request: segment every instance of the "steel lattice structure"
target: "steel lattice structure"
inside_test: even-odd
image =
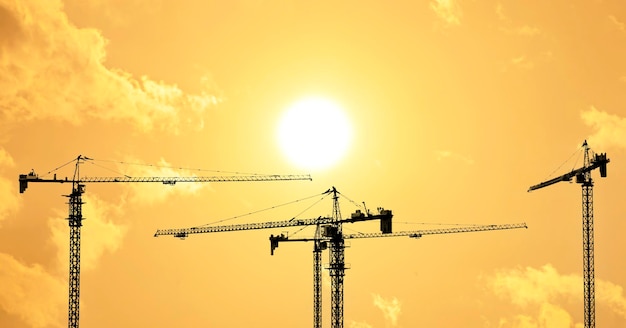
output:
[[[321,252],[329,248],[329,264],[327,268],[331,279],[331,328],[342,328],[344,320],[343,314],[344,304],[344,280],[346,267],[345,258],[345,239],[388,237],[405,236],[415,238],[419,238],[425,235],[512,229],[527,228],[526,223],[495,225],[472,225],[464,227],[441,229],[392,232],[391,221],[393,216],[391,211],[379,207],[378,214],[363,213],[358,210],[347,218],[341,219],[338,201],[338,191],[333,187],[324,193],[333,195],[333,217],[321,217],[310,219],[294,219],[282,221],[270,221],[266,222],[196,227],[176,229],[160,229],[156,231],[155,236],[169,235],[183,239],[193,234],[227,232],[292,227],[316,226],[315,236],[311,238],[290,238],[283,234],[270,236],[271,255],[281,242],[294,241],[314,241],[313,258],[313,308],[314,328],[322,328],[322,278]],[[380,220],[381,233],[342,234],[342,224],[360,222],[374,220]]]
[[[75,169],[73,178],[57,179],[56,173],[52,179],[41,178],[33,172],[19,175],[19,187],[20,193],[24,193],[30,183],[72,183],[72,191],[69,196],[69,214],[68,221],[70,230],[69,235],[69,291],[68,328],[79,328],[80,298],[80,270],[81,230],[83,218],[82,213],[82,195],[85,191],[85,183],[162,183],[168,185],[174,185],[178,182],[224,182],[247,181],[271,181],[294,180],[311,180],[310,175],[240,175],[211,177],[207,176],[177,177],[132,177],[128,176],[114,177],[80,177],[79,168],[82,163],[93,160],[80,154],[75,160]]]
[[[572,171],[556,178],[552,179],[546,181],[530,187],[528,191],[539,189],[562,181],[570,181],[575,177],[577,183],[581,183],[582,193],[582,222],[583,256],[584,320],[584,328],[595,328],[595,282],[594,259],[594,236],[593,193],[593,181],[591,177],[591,171],[597,168],[600,170],[601,177],[606,177],[607,173],[607,164],[611,161],[607,158],[606,153],[590,155],[590,147],[589,149],[586,139],[582,145],[584,153],[583,167]]]

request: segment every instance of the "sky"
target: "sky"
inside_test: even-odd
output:
[[[528,187],[582,166],[582,144],[586,139],[593,153],[606,153],[610,161],[606,179],[594,171],[596,319],[597,326],[626,327],[626,251],[623,191],[626,181],[621,164],[626,157],[626,5],[620,0],[530,1],[485,0],[345,1],[247,0],[217,1],[0,0],[0,326],[19,328],[63,327],[67,325],[69,248],[68,205],[69,184],[31,183],[25,193],[19,193],[18,176],[32,171],[44,178],[73,176],[78,155],[94,159],[80,165],[80,176],[219,176],[234,173],[259,174],[310,174],[313,181],[182,183],[170,187],[159,184],[87,184],[84,195],[81,255],[80,325],[86,327],[305,327],[313,324],[312,244],[284,243],[270,256],[268,235],[313,236],[312,227],[190,235],[185,241],[167,236],[153,237],[157,229],[272,221],[332,216],[332,199],[321,195],[334,185],[340,193],[341,215],[347,217],[357,209],[384,207],[394,212],[394,231],[526,222],[528,229],[430,235],[417,240],[404,237],[347,240],[344,292],[344,327],[357,328],[424,327],[512,328],[583,327],[581,187],[567,181],[528,193]],[[315,140],[330,142],[350,130],[349,144],[335,162],[323,168],[300,167],[280,149],[278,127],[290,106],[311,96],[328,100],[340,107],[350,126],[324,125],[309,132]],[[324,273],[323,325],[330,327],[330,283]],[[344,232],[377,232],[374,222],[344,224]]]

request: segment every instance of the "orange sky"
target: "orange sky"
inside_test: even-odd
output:
[[[381,206],[394,211],[394,230],[442,228],[446,224],[498,224],[526,222],[530,229],[430,236],[417,240],[401,238],[351,240],[346,251],[345,328],[416,327],[500,327],[504,328],[583,327],[582,282],[581,192],[579,184],[562,183],[527,194],[529,186],[581,166],[580,146],[585,138],[594,152],[606,152],[611,161],[606,180],[594,172],[596,319],[598,327],[626,327],[626,282],[623,193],[626,178],[622,171],[626,148],[626,6],[620,1],[468,1],[464,0],[384,1],[194,1],[0,0],[0,327],[67,327],[68,269],[67,184],[31,184],[25,194],[18,194],[18,175],[34,170],[42,176],[82,154],[103,161],[103,166],[82,166],[82,176],[199,174],[220,175],[225,171],[283,174],[311,173],[314,181],[212,183],[169,186],[124,184],[88,185],[84,196],[80,324],[84,327],[309,327],[312,323],[312,244],[300,243],[283,244],[271,257],[268,236],[292,229],[196,235],[184,240],[153,236],[156,229],[198,226],[319,194],[333,186],[349,199],[342,199],[342,215],[347,216],[364,201],[372,209]],[[310,95],[330,99],[344,108],[354,130],[353,142],[342,160],[328,169],[307,171],[292,165],[281,153],[275,137],[278,122],[289,105]],[[292,207],[224,221],[234,223],[286,220],[301,213],[308,204]],[[327,198],[300,217],[330,216],[333,204]],[[330,290],[327,277],[324,283],[324,326],[329,327]],[[376,231],[372,224],[353,224],[348,231]],[[72,164],[54,172],[71,177]],[[151,164],[123,165],[115,162]]]

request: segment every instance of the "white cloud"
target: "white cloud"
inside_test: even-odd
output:
[[[533,36],[541,34],[541,30],[539,28],[526,25],[525,25],[516,29],[516,33],[519,35],[524,36]]]
[[[17,316],[27,324],[33,328],[54,327],[62,327],[67,309],[67,282],[50,274],[42,267],[36,264],[27,265],[19,261],[10,255],[0,253],[0,307],[6,312]]]
[[[591,108],[581,113],[581,118],[585,124],[592,127],[594,131],[588,138],[589,145],[593,149],[604,149],[612,147],[621,148],[626,148],[626,118],[610,114],[604,111],[601,111],[592,106]]]
[[[456,25],[460,25],[461,21],[460,20],[462,16],[462,11],[460,6],[457,2],[457,0],[434,0],[430,2],[430,7],[441,20],[448,26]]]
[[[64,1],[82,10],[98,11],[106,18],[108,22],[119,28],[127,27],[131,24],[133,19],[132,14],[135,13],[140,12],[144,15],[155,15],[163,6],[163,0],[66,0]]]
[[[583,295],[583,284],[581,275],[572,274],[566,275],[558,273],[556,269],[548,264],[538,269],[531,267],[501,270],[487,280],[489,288],[496,296],[509,301],[521,310],[532,313],[524,313],[516,315],[511,318],[500,318],[500,327],[529,328],[533,327],[540,328],[568,327],[583,325],[574,322],[572,315],[565,308],[569,305],[575,304],[577,308],[582,303]],[[626,319],[626,300],[621,286],[595,278],[595,293],[597,306],[605,307]]]
[[[504,13],[504,11],[502,3],[500,3],[500,2],[496,4],[496,10],[495,8],[496,14],[499,20],[508,21],[509,19]]]
[[[468,165],[470,165],[474,164],[474,160],[469,157],[456,153],[446,150],[440,150],[435,152],[436,159],[439,161],[446,160],[453,160],[462,162]]]
[[[0,175],[0,223],[11,213],[17,210],[20,203],[16,191],[16,185],[15,181],[10,180]],[[5,148],[0,147],[0,173],[6,167],[14,167],[14,162],[12,158],[4,149]]]
[[[622,22],[616,17],[613,15],[608,15],[609,19],[611,22],[618,30],[623,32],[626,31],[626,24]]]
[[[535,26],[525,25],[513,28],[507,27],[502,27],[499,29],[506,33],[529,37],[538,35],[542,33],[541,29]],[[512,20],[505,14],[503,5],[500,3],[496,4],[495,12],[498,19],[510,25]]]
[[[531,69],[534,67],[534,63],[530,60],[524,55],[522,55],[511,59],[511,64],[516,67],[518,67],[524,69]]]
[[[397,325],[398,318],[401,312],[401,304],[397,298],[386,299],[381,296],[377,294],[373,294],[373,299],[374,305],[382,311],[384,316],[386,320],[390,322],[393,327]]]
[[[366,322],[358,322],[350,320],[348,320],[347,323],[347,327],[350,328],[373,328],[373,326],[372,326]]]
[[[580,276],[572,275],[560,275],[551,265],[547,265],[539,269],[528,267],[524,269],[505,270],[497,273],[491,283],[491,287],[495,294],[511,300],[513,304],[520,306],[526,306],[530,304],[538,304],[553,300],[560,297],[582,297],[582,282]]]
[[[62,327],[62,323],[66,321],[67,307],[68,283],[66,279],[58,276],[58,272],[67,272],[67,265],[69,257],[69,229],[67,219],[67,212],[58,211],[56,217],[48,219],[48,225],[51,231],[52,244],[57,248],[56,268],[46,268],[38,264],[28,265],[7,254],[0,253],[0,308],[5,312],[17,316],[30,327],[40,328]],[[103,254],[114,252],[120,247],[126,230],[125,226],[114,223],[113,220],[121,215],[120,208],[102,201],[92,196],[85,195],[83,199],[88,206],[82,207],[83,217],[88,220],[88,228],[81,229],[81,267],[82,271],[93,269],[97,264]]]
[[[88,228],[81,228],[81,267],[83,271],[95,268],[102,255],[106,253],[113,253],[121,246],[127,227],[124,225],[114,223],[114,219],[119,218],[122,214],[121,208],[115,205],[107,203],[90,194],[85,194],[82,198],[85,204],[82,208],[82,214],[88,223]],[[58,212],[56,217],[48,219],[48,225],[52,232],[52,237],[53,243],[57,248],[57,255],[58,265],[63,268],[67,267],[69,256],[69,228],[67,218],[67,212]]]
[[[0,41],[0,87],[0,116],[4,122],[50,119],[80,124],[87,119],[113,120],[127,122],[144,131],[156,129],[177,133],[183,125],[202,129],[205,113],[219,100],[208,91],[193,95],[187,94],[175,85],[152,80],[144,76],[137,79],[120,69],[110,69],[104,66],[106,40],[98,30],[73,26],[63,11],[63,3],[57,0],[10,1],[0,0],[0,13],[5,21],[3,25],[3,37]]]
[[[162,202],[168,197],[174,194],[191,195],[196,193],[203,188],[210,188],[210,182],[181,182],[174,185],[164,185],[160,183],[131,183],[127,184],[130,191],[128,197],[134,204],[152,204]],[[134,165],[126,166],[127,170],[123,174],[134,177],[189,177],[198,176],[190,170],[186,169],[174,169],[170,163],[162,159],[155,165],[141,165],[139,160],[130,159],[124,162],[140,164]]]

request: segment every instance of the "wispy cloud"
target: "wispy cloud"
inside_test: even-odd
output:
[[[516,34],[523,36],[535,36],[540,34],[543,32],[537,27],[530,26],[526,25],[521,26],[516,29],[515,30]]]
[[[24,260],[7,254],[0,253],[0,309],[19,318],[30,327],[60,327],[67,312],[67,289],[68,284],[66,274],[69,256],[69,245],[67,215],[67,209],[55,211],[54,215],[47,220],[47,229],[48,243],[53,245],[56,255],[51,262],[45,265],[31,264]],[[82,229],[81,248],[81,262],[82,272],[95,269],[104,255],[114,253],[122,247],[129,225],[121,223],[125,212],[126,199],[131,199],[139,205],[150,204],[164,199],[174,192],[191,193],[202,187],[197,184],[182,184],[175,188],[159,185],[150,187],[140,184],[125,184],[129,188],[117,199],[106,201],[88,192],[82,196],[85,204],[82,208],[82,214],[88,221],[89,229]],[[15,184],[0,176],[0,219],[18,207],[18,202]],[[180,174],[171,169],[169,164],[162,159],[159,166],[153,167],[137,165],[136,170],[125,173],[138,176],[176,176]],[[0,147],[0,170],[14,165],[12,157]]]
[[[107,20],[107,21],[115,26],[120,28],[129,26],[133,20],[133,13],[141,12],[144,15],[155,15],[163,6],[163,0],[131,0],[119,1],[97,0],[65,0],[65,2],[77,7],[100,12]]]
[[[608,17],[610,21],[619,31],[626,32],[626,25],[625,23],[620,21],[618,18],[613,15],[609,15]]]
[[[400,301],[396,298],[386,299],[381,296],[377,294],[372,294],[374,305],[382,311],[385,319],[390,322],[392,326],[397,326],[398,318],[401,312],[401,305]]]
[[[442,21],[444,22],[446,26],[457,26],[461,24],[461,18],[463,14],[460,6],[457,0],[434,0],[430,2],[430,7],[438,17]]]
[[[89,229],[82,230],[81,247],[81,266],[83,270],[90,270],[95,268],[103,254],[115,252],[121,245],[127,229],[126,225],[115,223],[116,219],[123,216],[123,211],[120,206],[108,203],[91,194],[85,193],[82,199],[86,205],[82,207],[82,213],[84,218],[88,218],[89,225]],[[60,267],[65,268],[69,257],[69,229],[67,221],[62,218],[67,217],[67,212],[58,211],[54,217],[48,219],[48,225],[52,233],[52,241],[57,249],[57,262]]]
[[[595,149],[604,149],[612,147],[621,148],[626,148],[626,118],[611,114],[604,111],[601,111],[592,106],[590,109],[586,110],[581,113],[581,117],[584,123],[592,128],[594,131],[588,138],[589,144]]]
[[[538,64],[546,63],[553,60],[553,53],[550,51],[543,51],[545,52],[530,55],[524,54],[517,56],[511,58],[503,62],[501,66],[501,72],[507,72],[516,70],[521,71],[526,71],[534,69]]]
[[[504,298],[508,299],[514,304],[520,306],[527,306],[531,304],[538,304],[554,301],[559,298],[567,298],[571,300],[582,296],[582,281],[579,275],[562,275],[557,272],[555,268],[550,265],[546,265],[538,269],[530,267],[498,271],[492,280],[490,285],[495,294]]]
[[[531,25],[524,22],[520,23],[515,22],[505,13],[505,9],[502,3],[497,3],[495,9],[495,13],[498,19],[501,23],[498,29],[505,34],[517,37],[520,39],[530,40],[536,37],[540,36],[544,33],[540,27]],[[553,60],[552,51],[548,50],[538,52],[533,52],[513,55],[507,59],[504,59],[501,64],[501,72],[507,72],[511,70],[520,70],[525,71],[534,69],[538,63],[547,62]]]
[[[524,69],[531,69],[534,67],[534,63],[528,59],[525,55],[524,55],[518,57],[512,58],[510,62],[513,66],[518,67]]]
[[[488,285],[491,291],[500,298],[507,300],[518,307],[521,311],[532,312],[517,315],[510,318],[500,318],[500,327],[527,327],[546,328],[579,326],[579,323],[575,323],[571,314],[566,310],[564,305],[582,302],[583,294],[582,276],[573,274],[564,275],[559,273],[553,266],[548,264],[538,268],[531,267],[502,270],[488,279]],[[596,278],[596,300],[598,304],[607,308],[622,317],[626,317],[626,300],[621,286]]]
[[[206,183],[178,183],[174,186],[158,184],[132,183],[127,185],[129,191],[127,197],[132,202],[136,204],[152,204],[164,201],[168,197],[174,194],[192,195],[204,188],[210,188],[210,183]],[[174,169],[173,166],[164,159],[160,159],[156,165],[136,165],[126,166],[124,174],[135,177],[191,177],[198,175],[187,169]],[[140,164],[140,160],[128,158],[124,162]]]
[[[3,19],[3,35],[0,39],[0,73],[3,77],[0,81],[0,116],[5,121],[20,121],[50,119],[80,124],[87,119],[113,120],[130,123],[144,131],[159,129],[177,133],[183,125],[202,129],[205,113],[220,100],[207,90],[198,94],[187,94],[177,86],[153,80],[145,76],[137,78],[126,72],[118,69],[110,69],[104,66],[106,40],[100,32],[94,29],[76,27],[69,22],[63,10],[63,3],[57,0],[13,1],[0,0],[0,14]]]
[[[495,11],[496,15],[500,21],[501,20],[506,21],[510,19],[505,15],[504,10],[502,3],[498,2],[496,5]]]
[[[511,34],[522,36],[530,37],[539,35],[543,33],[541,29],[538,27],[525,24],[515,27],[511,27],[509,25],[513,25],[511,18],[507,16],[503,7],[502,3],[496,3],[495,13],[498,19],[507,25],[510,27],[505,27],[501,27],[500,30],[506,33]]]
[[[350,328],[372,328],[374,327],[365,322],[358,322],[351,320],[347,320],[347,327]]]
[[[69,244],[67,220],[67,212],[58,210],[54,217],[48,219],[48,226],[51,232],[51,243],[56,249],[56,260],[49,268],[38,264],[28,264],[7,254],[0,253],[0,308],[7,312],[17,316],[31,327],[61,327],[67,312],[67,293],[68,283],[66,277],[59,277],[60,273],[66,272],[67,264],[69,257]],[[82,230],[81,247],[81,267],[83,272],[94,269],[104,254],[115,252],[121,245],[127,229],[125,225],[115,223],[116,219],[122,216],[122,210],[116,205],[107,203],[91,195],[85,194],[83,199],[88,206],[83,207],[83,216],[89,220],[89,229]]]
[[[37,264],[27,265],[19,261],[11,255],[0,253],[0,307],[5,311],[18,317],[30,326],[35,328],[52,327],[62,327],[63,317],[66,313],[67,299],[67,282],[47,272],[44,268]]]
[[[435,151],[435,156],[438,161],[449,160],[459,161],[468,165],[470,165],[474,164],[474,160],[467,156],[449,151],[447,150],[437,150],[439,151]]]
[[[542,304],[536,318],[528,315],[516,315],[511,318],[501,318],[498,325],[499,328],[569,328],[573,327],[578,328],[582,328],[582,324],[574,324],[572,317],[568,312],[561,308],[552,304],[546,303],[547,304]]]
[[[18,209],[20,203],[15,190],[15,183],[9,180],[3,176],[0,176],[0,200],[2,200],[0,203],[0,223],[11,213]],[[0,173],[2,173],[5,168],[14,167],[14,162],[12,158],[6,151],[4,148],[0,147]]]

